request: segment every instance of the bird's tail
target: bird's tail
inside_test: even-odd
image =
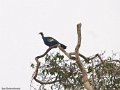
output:
[[[60,44],[63,49],[66,49],[66,46],[62,44]]]

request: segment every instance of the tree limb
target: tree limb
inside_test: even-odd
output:
[[[77,24],[77,30],[78,40],[77,44],[75,48],[75,52],[68,53],[59,45],[55,45],[48,48],[45,53],[41,55],[36,57],[35,59],[37,63],[37,66],[35,71],[35,75],[33,77],[35,81],[41,84],[51,84],[59,81],[61,80],[56,80],[59,78],[56,76],[55,80],[54,80],[50,82],[43,82],[37,79],[38,71],[40,64],[39,60],[38,59],[45,56],[51,49],[58,47],[69,59],[76,60],[76,62],[78,65],[83,75],[83,79],[82,77],[84,84],[85,88],[88,90],[93,90],[93,89],[88,80],[87,73],[84,66],[80,60],[80,57],[82,57],[82,58],[87,60],[87,58],[83,55],[79,53],[79,49],[81,44],[81,23],[79,24]],[[72,56],[73,55],[75,56]]]
[[[78,41],[75,49],[75,53],[76,61],[83,75],[83,79],[82,77],[84,84],[85,88],[88,90],[93,90],[93,88],[90,84],[88,80],[87,72],[86,72],[85,68],[80,60],[79,54],[79,50],[81,43],[81,23],[79,24],[77,24],[77,29]]]

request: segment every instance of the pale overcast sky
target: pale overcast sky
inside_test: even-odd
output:
[[[30,64],[35,61],[34,60],[35,56],[42,54],[47,48],[43,43],[41,36],[37,34],[42,31],[47,36],[51,36],[55,38],[67,46],[67,51],[73,51],[77,41],[76,34],[76,24],[80,22],[82,23],[82,45],[80,50],[83,54],[87,56],[102,52],[105,50],[109,52],[113,51],[118,52],[120,51],[120,39],[119,41],[120,35],[120,0],[0,0],[0,55],[0,62],[1,60],[0,67],[0,72],[1,70],[0,79],[0,88],[5,87],[17,87],[22,89],[20,90],[29,90],[30,79],[33,72],[31,68],[30,69]]]

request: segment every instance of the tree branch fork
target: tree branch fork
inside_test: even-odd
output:
[[[41,81],[38,79],[37,80],[38,70],[40,66],[40,62],[39,59],[43,57],[52,49],[58,47],[69,59],[74,60],[75,60],[79,67],[82,73],[83,78],[82,78],[84,83],[84,87],[88,90],[94,90],[92,86],[90,84],[88,78],[87,73],[84,66],[81,61],[80,58],[81,57],[86,60],[89,59],[80,53],[79,54],[79,50],[81,45],[81,25],[83,24],[80,23],[78,24],[77,25],[77,40],[78,38],[77,43],[75,49],[75,51],[73,52],[68,53],[68,52],[64,50],[66,49],[64,49],[59,45],[55,45],[50,47],[45,51],[47,52],[45,52],[41,55],[36,57],[35,59],[37,64],[34,76],[33,75],[33,79],[37,82],[41,84],[50,84],[60,81],[56,79],[58,79],[57,75],[56,77],[53,81],[49,82],[45,82]]]

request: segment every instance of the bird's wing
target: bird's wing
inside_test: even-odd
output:
[[[50,42],[57,41],[58,43],[58,41],[51,37],[47,37],[47,41]]]

